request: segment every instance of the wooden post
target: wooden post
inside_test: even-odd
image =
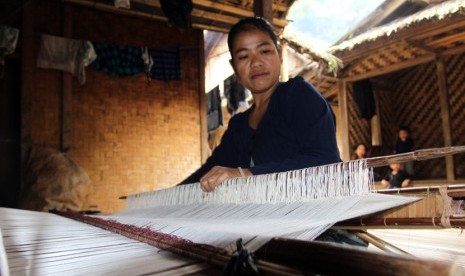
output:
[[[255,16],[259,16],[264,18],[272,24],[273,22],[273,12],[272,7],[273,1],[271,0],[254,0],[254,12]]]
[[[280,48],[281,54],[281,81],[285,82],[286,81],[289,79],[289,73],[288,58],[289,60],[288,51],[288,46],[287,42],[283,41],[281,43],[281,50]]]
[[[449,102],[447,83],[445,75],[445,67],[443,58],[438,58],[436,61],[436,69],[437,73],[440,102],[441,112],[442,125],[444,141],[444,146],[448,147],[452,145],[452,140],[450,119]],[[451,181],[455,180],[455,173],[453,157],[451,156],[445,156],[446,166],[446,171],[447,181]]]
[[[37,58],[34,45],[37,43],[34,39],[34,9],[37,4],[36,0],[31,0],[28,4],[24,6],[22,21],[23,28],[22,29],[22,71],[21,76],[22,80],[21,85],[21,158],[23,162],[27,155],[28,150],[32,143],[31,132],[31,118],[32,96],[35,86],[35,82],[34,80],[35,76],[36,60]]]
[[[208,135],[207,124],[206,104],[205,85],[205,61],[204,40],[203,31],[199,30],[198,32],[199,62],[199,92],[198,90],[199,95],[200,129],[200,146],[201,164],[205,163],[209,155]]]
[[[346,161],[350,160],[350,153],[349,130],[348,106],[347,91],[347,85],[345,80],[341,79],[338,82],[338,96],[339,106],[340,118],[338,123],[341,127],[340,129],[342,133],[342,138],[340,151],[342,161]]]
[[[66,152],[72,148],[72,134],[73,136],[72,127],[72,75],[68,72],[62,72],[62,93],[61,116],[62,121],[61,130],[61,151]],[[72,6],[68,4],[64,4],[63,36],[66,38],[72,38]]]
[[[381,126],[380,113],[379,102],[378,91],[373,91],[373,93],[375,104],[375,109],[376,113],[372,118],[370,122],[371,124],[371,132],[372,140],[371,142],[372,146],[378,146],[382,145],[382,139]]]

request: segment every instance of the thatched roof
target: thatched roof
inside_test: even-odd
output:
[[[398,19],[389,24],[374,28],[373,29],[341,43],[330,48],[329,51],[333,53],[340,51],[352,49],[354,46],[379,39],[383,37],[387,37],[401,30],[423,22],[435,20],[440,20],[451,15],[465,12],[465,0],[453,0],[438,4],[407,17]]]
[[[293,49],[297,52],[303,55],[307,58],[312,60],[318,63],[317,70],[321,73],[332,73],[335,75],[339,69],[343,67],[342,61],[340,59],[326,51],[319,50],[312,45],[307,42],[300,37],[292,34],[287,33],[280,37],[281,40],[285,42]]]

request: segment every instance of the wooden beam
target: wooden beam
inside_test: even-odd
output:
[[[455,34],[443,37],[442,38],[426,42],[426,45],[429,46],[435,47],[436,46],[442,46],[445,44],[450,44],[456,42],[465,40],[465,34],[464,32],[460,32]]]
[[[373,146],[381,146],[382,144],[381,122],[380,113],[379,95],[379,91],[374,91],[373,96],[374,96],[375,108],[375,114],[370,121],[371,127],[371,135],[372,139],[371,144]]]
[[[465,45],[460,45],[462,46],[459,46],[445,50],[441,53],[441,56],[446,56],[460,54],[464,52],[465,52]]]
[[[62,87],[61,120],[61,151],[66,152],[72,148],[73,139],[72,124],[72,85],[73,81],[72,76],[69,72],[62,72]],[[73,26],[72,24],[73,20],[73,15],[72,6],[68,4],[64,4],[63,29],[63,36],[66,38],[72,38]]]
[[[201,164],[204,164],[207,159],[209,155],[208,135],[207,122],[206,98],[205,91],[205,63],[204,40],[203,31],[198,31],[198,36],[199,62],[198,66],[199,78],[199,88],[198,92],[199,98],[199,106],[200,128],[200,146]]]
[[[339,110],[340,114],[339,123],[341,126],[342,138],[340,151],[342,161],[350,161],[350,152],[349,129],[349,125],[348,106],[347,85],[346,81],[341,79],[342,80],[338,80],[338,96]]]
[[[237,17],[211,12],[206,11],[198,9],[193,9],[191,13],[193,15],[192,16],[211,20],[230,24],[235,24],[239,20]]]
[[[443,226],[441,221],[441,217],[430,217],[400,218],[394,218],[369,217],[367,218],[362,218],[352,219],[340,222],[335,225],[337,228],[346,229],[351,229],[355,230],[360,229],[400,229],[411,228],[432,229],[436,229],[445,227],[445,225]],[[465,227],[465,218],[449,218],[451,227]]]
[[[35,15],[34,10],[37,4],[37,0],[32,0],[26,5],[24,5],[22,17],[22,45],[21,49],[22,51],[21,55],[22,57],[21,61],[22,65],[21,72],[21,149],[21,158],[24,162],[32,143],[31,130],[31,120],[32,116],[31,112],[32,102],[32,95],[35,89],[35,77],[36,59],[37,59],[35,46],[37,42],[35,39],[34,32]],[[25,174],[21,173],[21,178],[23,178]],[[21,167],[22,172],[25,167]]]
[[[163,16],[154,15],[145,13],[144,12],[121,9],[115,7],[111,5],[104,4],[89,0],[61,0],[66,3],[66,2],[87,7],[93,8],[97,10],[118,14],[132,16],[136,16],[138,17],[152,19],[162,21],[167,21],[167,18]]]
[[[217,17],[222,15],[222,12],[226,12],[232,14],[240,16],[240,17],[232,17],[236,19],[232,24],[236,23],[241,17],[248,17],[254,16],[254,12],[250,9],[245,8],[243,7],[235,6],[218,2],[214,2],[206,0],[193,0],[194,8],[191,15],[200,15],[205,12],[205,19],[209,19],[214,20],[214,18],[208,15],[213,15]],[[143,4],[151,6],[157,8],[161,8],[159,0],[132,0],[132,1]],[[286,19],[273,18],[273,24],[281,28],[285,27],[288,23]],[[273,4],[273,9],[281,11],[286,11],[287,7],[280,5]],[[203,11],[200,7],[215,9],[219,11],[218,13]],[[227,21],[217,20],[223,22]],[[202,15],[198,17],[203,17]],[[227,18],[224,20],[228,20]]]
[[[458,276],[464,269],[460,267],[457,272],[457,265],[431,260],[417,258],[406,254],[380,253],[374,252],[363,248],[328,242],[308,241],[280,238],[274,238],[266,244],[255,253],[260,259],[298,269],[302,271],[304,275],[386,275],[450,275],[456,273]]]
[[[435,60],[436,56],[434,55],[427,55],[411,60],[409,60],[388,66],[361,74],[345,78],[348,81],[352,82],[368,78],[370,78],[386,74],[404,69],[415,66],[425,63],[430,62]]]
[[[440,99],[441,115],[444,144],[447,147],[452,146],[452,139],[450,119],[450,112],[448,91],[444,61],[441,57],[436,60],[436,69],[438,81],[438,91]],[[453,181],[455,178],[455,172],[453,158],[452,156],[445,156],[446,164],[446,175],[448,181]]]
[[[280,49],[281,53],[281,73],[280,78],[281,76],[281,81],[285,82],[286,81],[289,79],[289,67],[288,62],[289,64],[288,49],[288,44],[286,41],[282,40],[281,41],[280,43],[281,45]]]
[[[254,5],[254,12],[255,16],[259,16],[264,18],[270,22],[273,22],[273,11],[272,7],[273,1],[271,0],[255,0],[253,1]]]

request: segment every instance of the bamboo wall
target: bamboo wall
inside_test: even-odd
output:
[[[431,148],[444,146],[442,126],[436,72],[436,68],[434,63],[429,63],[412,68],[400,76],[393,84],[393,104],[392,109],[397,127],[404,125],[408,126],[411,132],[411,136],[414,140],[415,149]],[[445,162],[443,158],[424,161],[414,163],[415,179],[445,178]]]
[[[200,68],[199,45],[203,45],[201,30],[180,31],[169,27],[163,22],[101,12],[72,5],[71,23],[72,27],[72,38],[123,45],[157,47],[179,47],[181,52],[182,81],[167,81],[153,80],[149,85],[144,74],[130,77],[112,78],[90,67],[86,69],[87,84],[81,85],[73,78],[72,91],[72,138],[73,142],[70,155],[90,176],[92,186],[84,209],[95,209],[105,212],[114,212],[122,209],[125,203],[117,197],[140,192],[149,191],[174,185],[201,165],[200,119],[199,100],[200,90]],[[63,79],[63,73],[56,70],[35,68],[35,59],[39,50],[38,46],[41,33],[63,36],[64,6],[58,1],[33,1],[33,16],[33,45],[27,45],[34,54],[34,60],[26,63],[25,72],[31,72],[24,79],[29,78],[33,89],[26,94],[31,106],[24,111],[23,124],[30,132],[32,145],[56,148],[60,148],[61,122],[61,95]]]
[[[349,127],[349,138],[351,157],[353,156],[355,147],[359,144],[362,143],[368,146],[371,145],[371,130],[370,121],[364,118],[360,117],[353,95],[353,91],[352,86],[348,86],[348,101]]]
[[[372,156],[377,156],[390,154],[394,148],[397,137],[397,131],[400,126],[405,125],[411,129],[411,135],[414,140],[416,149],[443,147],[444,143],[439,96],[435,64],[432,62],[411,68],[407,70],[375,78],[373,88],[379,103],[379,111],[383,145],[379,148],[373,148]],[[465,116],[464,106],[465,98],[463,83],[462,69],[465,64],[465,55],[449,57],[446,61],[450,99],[453,145],[461,145],[465,144],[463,120]],[[350,133],[349,137],[351,146],[359,142],[371,144],[370,124],[368,120],[359,118],[350,89],[348,95]],[[415,179],[445,179],[445,163],[444,158],[415,162]],[[465,175],[465,157],[458,154],[455,158],[456,172],[458,177]],[[376,79],[388,83],[388,87],[380,87],[377,83]]]
[[[448,87],[450,108],[452,136],[452,141],[453,145],[465,145],[465,74],[463,73],[465,69],[465,54],[450,56],[445,60],[446,64],[446,78]],[[458,178],[465,178],[465,154],[459,154],[454,156],[455,173]]]

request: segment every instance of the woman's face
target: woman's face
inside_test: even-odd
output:
[[[356,154],[358,158],[365,158],[366,153],[366,149],[364,145],[358,145],[355,151]]]
[[[264,93],[269,91],[274,90],[279,81],[280,69],[280,58],[277,50],[271,38],[264,32],[257,30],[250,30],[237,35],[233,44],[232,51],[232,57],[231,64],[242,85],[249,89],[254,94]]]

